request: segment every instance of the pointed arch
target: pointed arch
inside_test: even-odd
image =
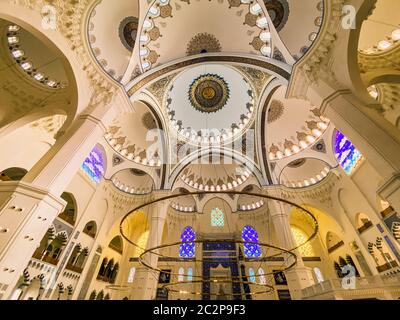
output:
[[[123,241],[121,236],[119,235],[117,236],[115,236],[110,242],[108,247],[112,249],[122,255],[123,251]]]

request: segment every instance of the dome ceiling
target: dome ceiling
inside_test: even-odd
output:
[[[129,64],[133,49],[135,44],[138,27],[138,16],[139,14],[138,1],[114,0],[102,0],[96,5],[91,14],[88,26],[89,40],[92,51],[98,62],[108,74],[116,80],[120,81],[123,77]]]
[[[184,169],[180,175],[180,179],[189,187],[203,191],[222,191],[231,190],[242,185],[247,181],[253,177],[250,171],[242,165],[228,158],[209,159],[208,157],[204,157],[198,160],[198,163],[192,163]]]
[[[306,158],[302,158],[294,161],[288,164],[281,172],[279,182],[282,184],[292,188],[306,187],[317,183],[325,178],[331,169],[329,165],[323,161],[318,159]]]
[[[134,105],[135,112],[116,119],[108,129],[105,137],[111,147],[122,156],[127,159],[146,166],[157,166],[161,165],[160,157],[161,155],[157,144],[155,149],[150,146],[154,147],[156,142],[148,135],[149,131],[153,130],[158,128],[156,120],[148,107],[142,102],[135,102]]]
[[[175,211],[182,212],[194,212],[197,210],[196,206],[196,202],[193,196],[194,195],[186,195],[184,196],[178,197],[171,200],[171,204],[170,205]],[[189,191],[183,188],[178,188],[172,193],[175,194],[184,194],[189,192]]]
[[[301,58],[313,43],[317,36],[321,25],[322,25],[323,11],[323,0],[308,0],[304,1],[292,0],[264,0],[264,2],[268,12],[281,39],[293,57],[297,60]]]
[[[76,96],[75,80],[70,67],[62,53],[54,47],[38,38],[20,26],[0,18],[0,30],[2,35],[0,46],[0,81],[1,85],[0,104],[0,123],[9,123],[18,118],[34,112],[43,116],[50,115],[55,108],[58,114],[61,110],[70,116],[77,110],[73,104]]]
[[[310,105],[306,100],[292,99],[285,99],[286,87],[281,85],[275,92],[269,102],[267,122],[267,133],[266,133],[269,151],[269,156],[270,160],[280,159],[297,153],[311,145],[320,137],[328,127],[329,123],[328,119],[321,117],[319,109]]]
[[[165,100],[165,110],[170,121],[171,129],[182,139],[192,143],[213,143],[217,144],[231,140],[252,124],[255,107],[255,93],[248,79],[235,69],[228,66],[210,64],[194,67],[179,74],[171,83],[166,93]]]
[[[254,196],[246,195],[240,195],[238,198],[237,204],[239,212],[240,211],[252,211],[257,210],[261,208],[263,208],[266,203],[266,199],[264,198]],[[262,193],[262,190],[258,187],[254,185],[248,185],[242,190],[243,192],[256,193]]]
[[[14,24],[8,24],[5,22],[7,25],[7,40],[12,58],[19,64],[21,71],[25,72],[33,81],[46,87],[55,89],[68,87],[68,81],[61,58],[55,53],[50,50],[45,54],[43,54],[43,44],[41,41],[19,26]]]
[[[115,173],[111,179],[114,186],[123,192],[132,194],[136,195],[147,194],[151,192],[154,187],[154,183],[151,177],[143,171],[136,169],[126,169]]]
[[[363,23],[360,35],[359,46],[359,50],[369,53],[374,53],[378,51],[387,49],[391,47],[392,43],[400,40],[400,29],[399,24],[400,18],[400,14],[398,10],[392,10],[398,2],[395,0],[378,0],[372,13]]]
[[[260,5],[246,0],[189,1],[176,0],[155,0],[151,6],[147,14],[141,33],[141,48],[140,53],[142,68],[146,70],[152,67],[187,55],[210,52],[234,52],[251,53],[268,56],[271,54],[271,36],[267,20]]]

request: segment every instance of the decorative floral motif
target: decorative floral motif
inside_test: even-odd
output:
[[[219,40],[213,35],[208,33],[200,33],[193,37],[188,44],[187,47],[186,53],[188,56],[202,53],[221,52],[222,50]]]
[[[143,116],[142,118],[142,122],[143,124],[147,130],[152,130],[157,128],[157,124],[156,121],[153,116],[150,112],[146,112]]]
[[[284,111],[284,106],[282,102],[278,100],[273,100],[269,109],[268,110],[268,123],[271,123],[276,121],[283,115]]]

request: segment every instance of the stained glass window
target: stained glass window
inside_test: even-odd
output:
[[[211,212],[211,226],[216,227],[223,227],[224,225],[224,213],[218,208],[214,208]]]
[[[313,269],[316,276],[317,280],[319,283],[324,282],[324,278],[321,271],[318,267],[314,267],[314,269]]]
[[[178,276],[178,282],[183,282],[184,280],[184,275],[185,271],[183,267],[181,267],[180,269],[179,267]]]
[[[193,278],[193,270],[190,266],[188,269],[187,280],[189,282],[191,282]]]
[[[89,177],[93,182],[98,183],[100,182],[104,174],[104,159],[103,154],[99,147],[96,146],[85,160],[82,165],[83,170]]]
[[[260,282],[260,284],[265,285],[267,283],[265,275],[265,272],[263,268],[259,268],[258,271],[259,278]]]
[[[249,268],[249,278],[250,282],[256,283],[256,280],[255,273],[253,268]]]
[[[356,168],[363,158],[362,154],[358,151],[355,147],[341,132],[337,130],[336,132],[334,144],[334,149],[335,155],[339,163],[346,173],[349,174]]]
[[[133,283],[136,271],[136,268],[134,267],[132,267],[129,272],[128,279],[128,283]]]
[[[261,247],[257,244],[259,241],[258,234],[256,230],[252,227],[248,225],[243,228],[242,234],[242,238],[244,242],[254,242],[254,244],[252,243],[245,243],[244,246],[244,253],[246,257],[252,258],[257,257],[261,257],[262,252],[261,251]]]
[[[293,235],[296,246],[298,246],[306,242],[309,238],[306,233],[302,230],[294,226],[291,226],[291,230]],[[300,253],[302,257],[311,257],[315,256],[314,250],[310,242],[307,242],[307,243],[298,248],[299,252]]]
[[[196,234],[194,230],[190,227],[188,225],[183,231],[181,235],[181,239],[182,243],[180,246],[180,253],[179,251],[180,257],[188,258],[191,258],[195,256],[195,243],[191,241],[196,241]]]

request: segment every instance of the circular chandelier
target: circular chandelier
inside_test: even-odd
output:
[[[273,287],[266,283],[258,283],[255,281],[249,281],[239,276],[221,277],[177,273],[170,271],[162,270],[148,262],[146,258],[150,256],[156,256],[171,261],[177,262],[182,261],[189,261],[192,263],[203,263],[211,260],[205,259],[169,256],[160,252],[165,249],[189,243],[194,246],[197,244],[217,243],[228,243],[238,245],[257,245],[266,254],[262,257],[246,257],[246,262],[260,262],[283,255],[284,267],[278,270],[261,274],[253,274],[250,278],[254,279],[269,276],[273,276],[278,273],[288,271],[294,267],[297,263],[298,258],[295,251],[315,238],[318,232],[318,222],[312,213],[307,209],[291,201],[282,198],[260,193],[241,191],[223,191],[219,192],[211,191],[203,191],[199,192],[190,192],[183,194],[174,194],[152,200],[135,207],[124,216],[120,223],[120,232],[122,237],[129,243],[143,251],[139,257],[139,262],[150,271],[157,273],[165,273],[171,276],[188,277],[195,280],[185,282],[183,281],[173,282],[162,285],[162,288],[171,292],[182,294],[200,295],[205,294],[195,290],[179,290],[174,287],[186,284],[201,284],[208,287],[212,284],[230,284],[233,286],[238,284],[255,286],[263,289],[250,292],[244,294],[248,295],[267,294],[273,292]],[[125,233],[123,226],[126,219],[139,210],[151,205],[164,201],[190,195],[242,195],[262,198],[290,205],[298,209],[312,220],[314,229],[310,236],[303,242],[292,248],[284,248],[267,243],[246,241],[231,239],[220,239],[214,240],[200,239],[193,239],[183,242],[182,241],[165,244],[150,248],[144,248],[130,239]],[[208,292],[207,296],[217,296],[220,295]],[[241,293],[229,294],[230,295],[244,295]]]

